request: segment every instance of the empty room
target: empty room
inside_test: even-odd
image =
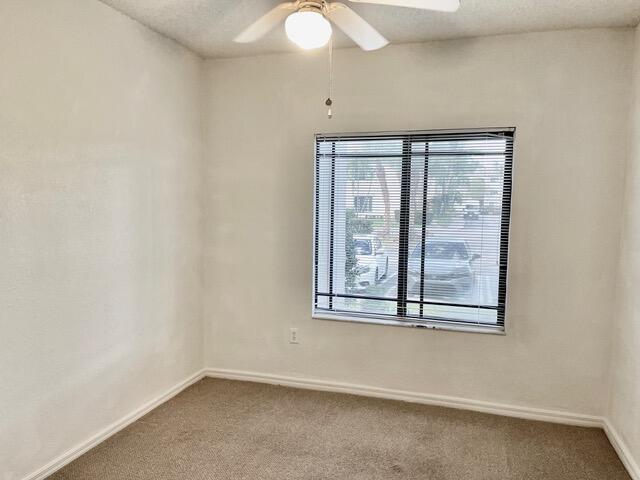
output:
[[[0,0],[0,480],[640,480],[640,0]]]

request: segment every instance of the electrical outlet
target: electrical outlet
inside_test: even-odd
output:
[[[298,329],[299,328],[290,328],[289,343],[294,344],[299,344]]]

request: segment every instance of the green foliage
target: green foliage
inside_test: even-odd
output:
[[[375,166],[374,162],[370,159],[359,159],[350,159],[347,166],[348,170],[348,174],[350,179],[353,183],[360,181],[371,181],[374,177],[374,172]]]
[[[358,217],[353,209],[348,209],[346,212],[345,244],[346,258],[345,266],[346,288],[349,290],[353,289],[357,278],[360,273],[357,262],[354,243],[354,235],[372,234],[373,230],[372,221],[366,218]]]
[[[427,218],[428,224],[432,220],[441,225],[447,225],[456,213],[456,206],[469,201],[478,201],[483,197],[485,189],[484,180],[474,175],[480,166],[479,162],[471,158],[461,158],[456,161],[446,159],[441,161],[433,160],[429,163],[429,173],[431,180],[429,186],[432,196],[428,206]]]

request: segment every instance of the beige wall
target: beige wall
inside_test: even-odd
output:
[[[206,366],[337,381],[597,415],[602,414],[607,398],[607,370],[627,133],[626,127],[633,31],[629,30],[594,30],[503,36],[423,44],[391,46],[375,53],[364,53],[354,49],[336,51],[334,119],[326,120],[327,64],[325,54],[278,55],[207,61],[207,223],[205,241],[205,318],[207,334]],[[326,132],[477,127],[517,126],[515,171],[506,336],[431,331],[315,320],[310,319],[312,238],[313,133]],[[288,328],[298,326],[301,345],[288,344]]]
[[[636,463],[636,471],[640,472],[640,277],[640,27],[637,27],[635,37],[635,66],[633,79],[632,116],[630,135],[630,153],[626,173],[625,210],[620,247],[620,260],[617,287],[617,321],[613,334],[613,343],[611,369],[611,397],[608,415],[611,422],[629,448],[632,456]]]
[[[325,119],[327,62],[324,53],[264,56],[205,62],[205,93],[201,98],[201,62],[196,56],[94,0],[3,0],[0,4],[0,66],[0,97],[0,479],[20,479],[165,391],[203,366],[337,381],[595,415],[603,415],[608,399],[610,419],[636,454],[640,446],[638,343],[636,284],[640,274],[638,212],[640,201],[640,59],[636,58],[634,143],[627,169],[626,207],[620,268],[616,269],[622,208],[633,31],[598,30],[528,34],[388,47],[372,54],[353,49],[336,51],[334,120]],[[475,127],[517,126],[515,172],[506,336],[426,331],[310,319],[312,237],[313,133],[324,132]],[[609,342],[614,316],[614,285],[617,277],[620,311],[611,350]],[[201,146],[201,112],[206,116],[204,182]],[[299,327],[300,345],[288,344],[288,328]],[[609,356],[613,351],[611,399],[607,392]],[[201,252],[205,240],[203,299]],[[640,54],[640,33],[636,33],[636,57]],[[205,313],[203,354],[201,308]]]
[[[201,368],[200,303],[200,210],[199,205],[201,156],[199,106],[200,58],[94,0],[1,0],[0,11],[0,479],[19,479],[146,403]]]

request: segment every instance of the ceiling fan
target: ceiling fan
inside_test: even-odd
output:
[[[303,49],[312,49],[319,48],[327,44],[332,34],[331,21],[337,26],[358,45],[364,50],[375,50],[383,47],[389,43],[380,33],[349,7],[343,3],[324,0],[298,0],[280,4],[260,18],[236,37],[234,41],[240,43],[250,43],[260,39],[282,21],[286,18],[285,27],[288,38]],[[354,2],[395,6],[447,12],[455,12],[460,6],[460,0],[350,0]]]

